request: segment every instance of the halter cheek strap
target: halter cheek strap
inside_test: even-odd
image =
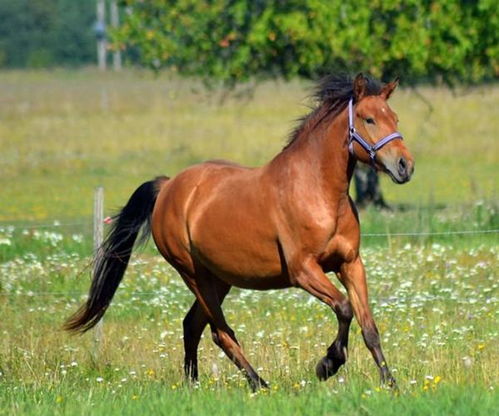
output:
[[[384,146],[395,139],[399,139],[403,140],[402,134],[397,131],[386,136],[381,139],[372,145],[367,142],[358,132],[354,127],[353,106],[353,98],[351,98],[348,105],[349,117],[349,140],[348,144],[349,150],[352,155],[354,154],[353,149],[353,142],[356,141],[369,155],[372,164],[374,164],[376,159],[376,152]]]

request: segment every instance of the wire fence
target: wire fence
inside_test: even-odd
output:
[[[110,217],[104,217],[104,191],[102,187],[98,187],[95,191],[94,198],[94,210],[93,221],[83,221],[61,222],[55,220],[49,223],[36,223],[0,224],[0,232],[7,230],[11,235],[11,231],[18,230],[24,231],[28,230],[47,229],[60,229],[73,227],[86,227],[93,230],[94,250],[97,250],[102,243],[103,235],[103,228],[105,224],[109,224],[114,220]],[[450,236],[454,236],[458,235],[469,236],[483,234],[494,234],[499,233],[499,229],[482,229],[480,230],[425,231],[398,232],[394,233],[387,232],[383,233],[365,233],[361,234],[362,237],[371,238],[413,237]],[[43,291],[37,292],[32,291],[22,292],[18,291],[12,292],[0,292],[0,298],[8,299],[14,297],[33,299],[36,298],[76,298],[80,299],[86,295],[86,293],[78,292]],[[96,356],[100,353],[103,336],[103,320],[101,319],[93,331],[94,341],[94,355]],[[133,298],[131,299],[158,295],[154,292],[133,292],[129,295]]]
[[[499,233],[499,229],[482,229],[480,230],[462,230],[434,232],[410,232],[388,233],[362,233],[361,235],[364,237],[383,237],[406,236],[434,236],[457,235],[461,235],[484,234],[488,234]]]
[[[361,233],[361,237],[390,237],[407,236],[411,237],[428,236],[439,236],[462,235],[485,234],[492,234],[499,233],[499,229],[475,229],[471,230],[462,230],[440,231],[427,231],[392,232],[376,233]],[[15,224],[0,224],[0,229],[23,230],[43,228],[51,228],[55,229],[82,226],[92,227],[92,221],[87,221],[85,222],[75,222],[61,223],[57,222],[37,224],[27,224],[23,225]],[[107,216],[103,221],[107,224],[113,221]]]
[[[103,218],[102,213],[103,209],[101,205],[98,210],[101,214],[94,218],[93,223],[91,220],[85,221],[64,222],[54,221],[47,223],[39,223],[35,224],[31,223],[17,224],[0,224],[0,231],[5,230],[23,230],[50,229],[60,229],[74,227],[88,227],[89,231],[94,225],[94,235],[95,231],[96,221],[100,224],[108,224],[112,222],[112,217]],[[484,234],[495,234],[499,233],[499,229],[491,229],[454,230],[448,231],[420,231],[372,233],[362,233],[361,237],[372,238],[410,237],[454,236],[468,236]],[[0,297],[20,296],[29,298],[36,297],[76,297],[80,298],[87,294],[80,292],[35,292],[29,291],[24,293],[14,292],[0,292]],[[134,292],[128,295],[135,297],[144,297],[158,295],[154,292]]]
[[[489,234],[495,234],[499,233],[499,229],[484,229],[480,230],[464,230],[435,232],[412,232],[390,233],[366,233],[361,235],[364,237],[381,237],[408,236],[412,237],[425,236],[435,236],[458,235]],[[80,298],[86,295],[86,293],[78,292],[33,292],[29,291],[24,293],[8,292],[0,292],[0,297],[20,296],[27,297],[76,297]],[[133,292],[127,295],[134,297],[139,297],[154,296],[158,294],[155,292]],[[57,227],[63,226],[66,224],[58,224]],[[74,225],[74,223],[68,223],[69,225]]]
[[[25,230],[31,229],[46,228],[51,228],[55,229],[60,228],[89,226],[89,228],[92,224],[91,220],[84,222],[76,222],[60,223],[57,221],[50,223],[33,224],[33,223],[18,225],[20,224],[0,224],[0,229]]]
[[[79,297],[86,296],[88,292],[35,292],[29,291],[24,293],[14,292],[1,292],[0,297],[16,296],[31,297]],[[127,295],[132,297],[149,296],[157,296],[159,292],[133,292]]]
[[[469,230],[439,231],[411,231],[396,233],[398,232],[390,233],[392,232],[378,233],[361,233],[361,237],[408,237],[457,235],[482,234],[494,234],[499,233],[499,228],[491,228],[493,229]],[[82,221],[61,223],[58,221],[53,221],[49,223],[45,223],[35,224],[31,223],[25,224],[0,224],[0,229],[24,230],[28,230],[40,228],[51,228],[55,229],[82,226],[86,226],[90,227],[93,221],[89,220],[87,221]],[[112,217],[107,217],[102,221],[106,224],[110,224],[112,221]]]

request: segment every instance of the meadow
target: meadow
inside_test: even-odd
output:
[[[190,164],[212,158],[225,158],[249,165],[262,165],[281,149],[296,118],[308,111],[308,83],[301,81],[263,83],[250,96],[242,89],[220,103],[224,92],[204,89],[199,82],[164,74],[156,77],[146,73],[99,74],[91,70],[75,71],[0,72],[0,175],[2,182],[0,205],[0,414],[225,414],[458,415],[493,414],[499,405],[498,325],[497,168],[499,149],[497,142],[499,87],[494,85],[452,91],[439,87],[401,88],[392,99],[405,138],[416,159],[416,174],[410,183],[400,187],[382,177],[382,189],[393,210],[387,213],[369,209],[361,212],[363,255],[367,269],[371,304],[380,330],[384,350],[401,390],[395,394],[379,387],[378,373],[360,335],[359,325],[353,323],[348,364],[324,384],[315,379],[314,366],[336,334],[336,317],[323,305],[300,290],[260,292],[232,290],[223,307],[250,361],[270,383],[270,389],[251,394],[242,376],[205,333],[200,348],[200,384],[192,386],[183,381],[182,319],[194,299],[181,280],[150,245],[136,253],[104,322],[102,342],[96,342],[94,333],[73,337],[61,331],[61,324],[85,298],[89,284],[92,243],[92,199],[95,186],[104,185],[106,216],[114,212],[140,183],[159,174],[173,175]]]

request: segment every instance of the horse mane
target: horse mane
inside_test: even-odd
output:
[[[324,120],[338,115],[347,105],[349,101],[353,96],[353,87],[354,77],[348,74],[331,74],[318,81],[310,97],[315,101],[311,112],[297,120],[298,124],[292,131],[289,136],[287,143],[282,150],[284,150],[291,146],[301,135],[305,131],[311,131],[316,127]],[[381,82],[369,76],[364,76],[367,82],[365,95],[380,95],[382,87]]]

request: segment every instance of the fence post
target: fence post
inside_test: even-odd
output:
[[[96,188],[94,196],[94,213],[93,220],[94,242],[94,253],[96,254],[100,248],[102,244],[103,240],[103,220],[104,194],[104,190],[102,186]],[[103,336],[103,321],[102,317],[95,327],[94,332],[94,355],[97,356],[102,342]]]

